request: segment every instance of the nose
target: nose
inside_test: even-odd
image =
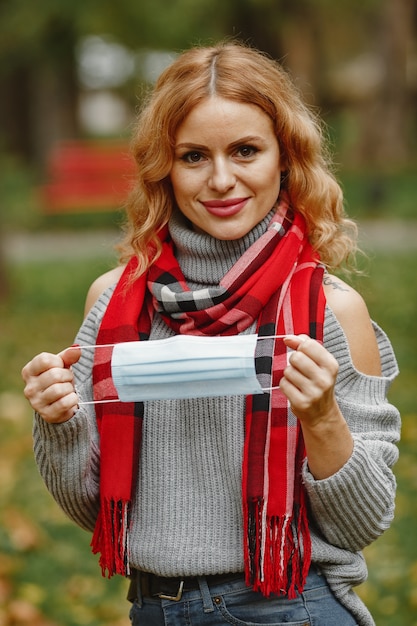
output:
[[[212,166],[208,182],[208,184],[211,189],[220,193],[224,193],[235,186],[236,182],[236,177],[233,169],[233,165],[226,158],[213,159]]]

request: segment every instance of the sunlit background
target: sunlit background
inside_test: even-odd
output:
[[[369,258],[361,262],[366,273],[354,282],[367,301],[372,315],[391,336],[402,372],[390,395],[403,414],[403,432],[397,474],[399,484],[396,519],[391,529],[366,552],[371,576],[359,590],[374,615],[377,626],[417,626],[417,342],[415,326],[417,315],[417,141],[417,0],[109,0],[1,0],[0,5],[0,626],[128,626],[125,579],[104,580],[89,547],[90,537],[66,519],[43,486],[32,457],[31,411],[23,396],[20,369],[28,359],[41,350],[58,351],[71,344],[82,318],[84,297],[91,280],[117,262],[112,246],[118,238],[123,202],[130,185],[133,166],[128,152],[135,112],[159,73],[178,53],[194,44],[208,44],[223,38],[237,38],[258,47],[282,62],[311,106],[318,110],[326,125],[338,175],[345,192],[347,212],[361,225],[361,243]]]

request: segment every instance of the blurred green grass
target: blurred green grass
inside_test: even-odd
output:
[[[8,266],[12,293],[0,308],[0,623],[7,625],[56,626],[121,626],[128,623],[128,605],[124,598],[127,584],[125,580],[118,578],[109,581],[101,577],[96,557],[91,555],[89,547],[90,536],[65,518],[44,488],[32,458],[31,412],[23,396],[20,369],[34,354],[42,350],[57,351],[71,344],[81,321],[85,295],[89,285],[96,276],[109,268],[110,257],[101,256],[93,260],[18,263]],[[391,337],[402,372],[392,389],[391,398],[403,414],[403,437],[400,445],[401,457],[396,469],[399,487],[396,519],[391,529],[366,551],[370,572],[369,581],[358,590],[372,611],[378,626],[417,626],[417,537],[415,532],[417,515],[417,452],[415,446],[417,435],[416,378],[417,370],[417,336],[414,329],[417,310],[417,249],[386,254],[376,253],[368,262],[369,277],[356,278],[355,285],[365,297],[372,316]]]

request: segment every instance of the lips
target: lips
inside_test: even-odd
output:
[[[247,197],[243,198],[234,198],[223,200],[214,200],[201,202],[209,213],[215,216],[222,217],[226,217],[231,216],[237,213],[247,204],[248,198]]]

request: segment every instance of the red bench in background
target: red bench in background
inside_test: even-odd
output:
[[[46,213],[65,213],[104,210],[115,210],[123,204],[130,190],[135,171],[135,165],[129,151],[128,143],[112,142],[69,141],[58,144],[51,153],[47,168],[48,182],[40,188],[42,210]]]

